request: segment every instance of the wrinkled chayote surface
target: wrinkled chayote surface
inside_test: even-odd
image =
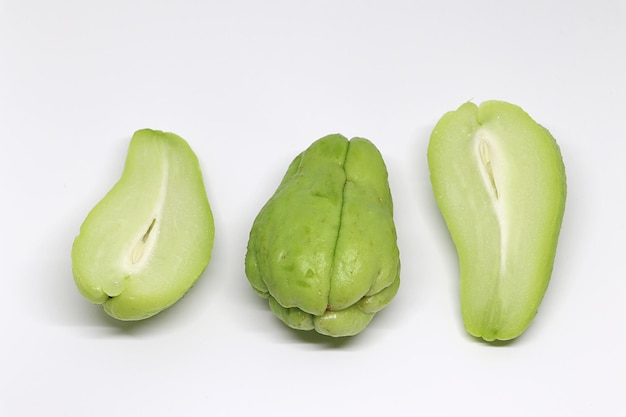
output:
[[[376,313],[389,303],[398,291],[400,264],[387,169],[377,148],[368,140],[361,138],[348,139],[338,133],[319,139],[293,160],[277,190],[256,217],[250,235],[245,262],[247,278],[258,294],[268,299],[271,310],[288,326],[301,330],[315,330],[322,334],[335,337],[356,335],[368,325]]]

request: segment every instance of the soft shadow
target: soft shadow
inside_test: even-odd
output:
[[[354,336],[338,337],[333,337],[320,334],[313,330],[305,331],[292,329],[287,326],[283,325],[284,330],[293,341],[306,344],[315,349],[345,349],[351,346],[355,346],[358,342],[359,337],[362,336],[362,333]]]
[[[465,332],[466,338],[474,343],[486,346],[503,348],[508,347],[512,347],[521,343],[520,340],[524,336],[523,334],[514,339],[506,340],[501,340],[487,341],[480,337],[476,337],[469,334],[469,333]]]
[[[145,319],[133,321],[125,321],[119,320],[110,316],[106,313],[101,305],[90,304],[87,300],[83,300],[84,305],[79,308],[83,311],[81,323],[77,324],[83,328],[85,334],[94,337],[109,337],[113,336],[134,337],[160,334],[180,327],[176,323],[184,322],[184,318],[179,317],[182,315],[187,315],[188,313],[180,301],[163,311],[151,317]]]
[[[282,328],[274,331],[281,331],[289,342],[305,345],[313,350],[339,350],[354,349],[360,346],[368,346],[380,339],[385,335],[389,334],[389,330],[395,322],[392,318],[391,312],[386,310],[391,309],[389,305],[377,313],[368,326],[359,333],[352,336],[336,337],[324,335],[312,330],[305,331],[293,329],[286,325],[279,319],[272,314],[274,322],[273,327],[278,327]]]
[[[74,284],[71,274],[71,269],[64,262],[63,273],[58,273],[54,279],[63,281],[62,290],[55,288],[56,298],[48,297],[44,300],[49,306],[44,310],[51,310],[55,313],[42,315],[42,320],[53,321],[58,325],[75,327],[88,337],[109,337],[113,336],[134,337],[149,335],[157,335],[180,329],[181,323],[189,322],[189,316],[197,314],[196,309],[203,304],[201,299],[206,296],[205,292],[210,292],[211,278],[208,268],[190,290],[177,302],[154,316],[142,320],[132,321],[124,321],[113,318],[106,313],[101,305],[91,303],[82,296]]]

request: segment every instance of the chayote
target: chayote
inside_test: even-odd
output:
[[[358,138],[348,139],[338,133],[320,138],[293,160],[277,190],[261,210],[252,226],[245,260],[246,274],[250,283],[259,295],[269,299],[269,305],[274,314],[290,327],[301,330],[315,330],[322,334],[335,337],[356,335],[368,325],[375,314],[389,303],[398,291],[400,264],[387,169],[377,148],[368,139]]]
[[[134,133],[130,142],[122,176],[98,204],[89,212],[72,246],[71,256],[74,279],[81,294],[93,303],[102,304],[106,313],[117,319],[127,321],[141,320],[155,315],[180,300],[200,277],[210,261],[215,231],[213,215],[209,203],[198,158],[187,142],[176,134],[149,129],[143,129]]]
[[[434,195],[457,250],[460,272],[461,312],[465,327],[470,334],[488,341],[514,339],[524,332],[536,315],[551,278],[565,206],[567,190],[565,167],[559,146],[549,131],[534,120],[519,106],[501,101],[490,100],[479,105],[469,102],[443,116],[433,130],[428,147],[428,160]]]

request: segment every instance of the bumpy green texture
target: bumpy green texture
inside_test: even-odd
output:
[[[428,149],[428,160],[434,194],[457,250],[460,267],[461,310],[466,329],[470,334],[489,341],[514,339],[523,333],[535,316],[547,288],[552,272],[566,199],[566,176],[560,150],[551,134],[517,106],[502,101],[487,101],[478,106],[472,103],[464,103],[458,110],[444,114],[432,133]]]
[[[82,294],[93,303],[102,304],[109,315],[121,320],[140,320],[154,315],[173,304],[185,294],[200,276],[209,263],[214,239],[214,223],[197,157],[184,139],[174,134],[145,129],[136,132],[131,140],[122,177],[87,216],[72,247],[72,265],[75,282]]]
[[[286,324],[294,329],[309,330],[336,337],[356,335],[368,325],[376,313],[390,302],[398,291],[400,265],[387,170],[379,152],[370,141],[360,138],[348,139],[341,135],[335,134],[321,138],[294,159],[276,192],[258,214],[251,231],[245,263],[247,277],[258,294],[269,299],[270,310]]]

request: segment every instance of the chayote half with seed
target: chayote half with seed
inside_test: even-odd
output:
[[[322,334],[336,337],[356,335],[368,325],[376,313],[390,302],[398,291],[400,265],[387,170],[379,151],[370,141],[362,138],[348,139],[341,135],[335,134],[319,139],[294,159],[275,193],[258,214],[251,230],[245,262],[246,272],[249,281],[258,294],[269,299],[270,308],[286,325],[299,330],[315,330]]]
[[[432,132],[428,149],[428,161],[434,194],[457,250],[460,268],[461,311],[466,329],[470,334],[489,341],[514,339],[524,332],[536,314],[551,277],[566,200],[566,176],[560,150],[553,136],[519,107],[502,101],[486,101],[479,106],[466,102],[455,111],[445,113]]]
[[[136,132],[131,139],[123,172],[121,178],[97,205],[89,212],[73,244],[71,257],[74,279],[79,290],[91,302],[102,305],[108,314],[120,320],[140,320],[154,315],[175,303],[191,288],[209,263],[214,239],[214,223],[197,157],[185,140],[172,133],[144,129]]]

